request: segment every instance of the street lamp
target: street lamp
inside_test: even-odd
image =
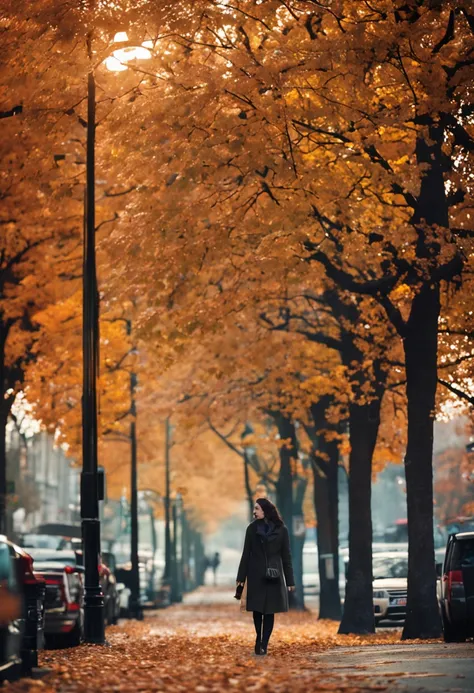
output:
[[[182,537],[181,514],[182,509],[181,504],[181,494],[177,492],[173,500],[172,512],[173,520],[173,535],[172,552],[173,556],[171,566],[172,566],[171,577],[171,590],[170,597],[172,602],[182,602],[182,596],[181,574],[182,564]]]
[[[95,145],[96,123],[96,94],[95,71],[99,66],[93,62],[92,35],[88,36],[87,47],[91,67],[88,74],[87,89],[86,189],[85,193],[83,279],[83,382],[82,405],[82,442],[81,511],[85,574],[84,607],[84,636],[86,642],[100,644],[105,643],[104,601],[99,579],[100,533],[99,506],[99,485],[97,443],[98,436],[97,417],[97,393],[99,330],[99,298],[97,284],[95,241]],[[147,46],[131,46],[124,31],[114,37],[115,47],[111,47],[110,54],[100,62],[109,62],[106,66],[110,70],[110,59],[115,59],[117,65],[121,65],[120,71],[127,68],[127,63],[133,60],[146,58],[151,57],[151,52]]]
[[[130,373],[130,396],[131,404],[130,411],[131,415],[130,430],[131,456],[131,486],[130,484],[131,498],[130,508],[131,510],[131,570],[132,584],[130,604],[130,611],[132,616],[139,620],[143,620],[143,613],[140,602],[139,554],[138,517],[138,473],[137,460],[136,409],[136,390],[138,383],[138,377],[133,368]],[[126,320],[127,334],[130,337],[132,333],[132,320]],[[132,352],[137,353],[134,347]]]
[[[171,426],[169,417],[167,417],[165,423],[165,495],[164,499],[165,511],[165,567],[163,577],[164,583],[171,584],[172,570],[171,566],[172,560],[171,531],[171,480],[170,459],[171,437]]]

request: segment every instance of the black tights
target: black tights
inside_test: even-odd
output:
[[[256,632],[258,637],[260,637],[262,644],[266,647],[269,641],[273,630],[274,622],[274,614],[263,614],[254,610],[253,615],[254,623]],[[263,622],[263,634],[262,631],[262,620]]]

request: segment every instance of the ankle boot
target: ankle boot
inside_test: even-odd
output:
[[[255,653],[256,655],[260,655],[261,653],[261,636],[259,635],[257,635],[255,645]]]

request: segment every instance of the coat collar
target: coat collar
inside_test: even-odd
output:
[[[264,520],[254,520],[256,534],[261,538],[270,541],[274,540],[279,534],[280,529],[270,521],[268,531],[266,527]]]

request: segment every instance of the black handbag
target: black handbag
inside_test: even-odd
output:
[[[280,577],[280,571],[276,568],[267,567],[266,570],[266,580],[272,582],[279,581]]]
[[[262,540],[262,544],[264,552],[265,558],[266,570],[265,577],[268,582],[276,582],[280,580],[280,572],[278,568],[268,566],[268,562],[266,550],[264,540]]]

